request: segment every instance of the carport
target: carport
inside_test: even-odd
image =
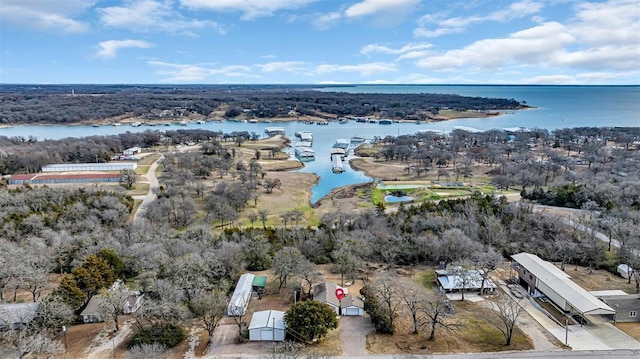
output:
[[[525,279],[527,283],[535,283],[535,289],[533,294],[537,293],[541,293],[545,295],[561,310],[566,313],[576,313],[582,316],[595,314],[608,315],[614,315],[616,311],[605,303],[601,301],[571,280],[569,275],[561,270],[551,263],[543,260],[535,255],[527,253],[519,253],[511,257],[519,264],[518,272],[521,278]]]

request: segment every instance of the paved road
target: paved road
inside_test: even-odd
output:
[[[149,184],[149,189],[148,193],[144,196],[134,196],[134,199],[142,199],[142,202],[135,214],[133,220],[134,224],[141,224],[143,220],[142,215],[146,210],[152,201],[153,202],[156,198],[155,192],[159,187],[159,183],[156,176],[156,171],[159,164],[164,158],[164,156],[162,156],[152,163],[146,176],[148,180]]]
[[[488,353],[472,353],[450,354],[416,355],[404,355],[400,354],[386,355],[375,355],[349,356],[343,355],[335,358],[354,359],[365,359],[369,358],[378,359],[400,359],[405,358],[410,359],[414,358],[453,359],[550,359],[556,358],[565,359],[579,359],[588,358],[599,359],[603,358],[612,359],[636,359],[640,358],[640,350],[607,350],[603,351],[555,351],[551,352],[545,351],[508,352]],[[217,358],[259,358],[260,356],[241,354],[230,354],[228,355],[206,356],[210,359]]]

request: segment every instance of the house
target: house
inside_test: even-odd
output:
[[[314,287],[314,291],[313,300],[322,302],[328,305],[335,311],[336,315],[351,316],[359,316],[364,315],[364,303],[362,299],[356,296],[349,294],[346,288],[342,288],[335,283],[328,282],[319,284]],[[336,292],[337,289],[342,289],[345,295],[340,302],[337,297]]]
[[[253,282],[255,275],[247,273],[240,276],[237,285],[227,307],[227,316],[241,316],[245,314],[248,305],[252,295],[253,289]]]
[[[518,272],[519,282],[533,297],[544,295],[550,300],[562,311],[569,314],[577,313],[581,316],[589,314],[615,315],[616,310],[594,296],[572,281],[569,275],[564,272],[551,263],[543,260],[537,256],[533,254],[523,252],[511,256],[514,261],[513,268]]]
[[[640,294],[628,294],[620,290],[608,290],[604,291],[595,291],[589,292],[597,298],[616,310],[614,318],[614,322],[640,322],[640,316],[638,315],[640,312]]]
[[[497,287],[489,278],[484,279],[484,286],[483,283],[483,277],[480,271],[476,270],[466,269],[460,267],[456,267],[450,270],[444,269],[435,270],[437,276],[436,280],[441,291],[448,293],[467,291],[479,291],[482,287],[485,294],[490,293],[494,293]]]
[[[313,300],[318,301],[324,303],[328,305],[333,308],[337,316],[340,314],[340,302],[335,295],[335,292],[338,287],[336,283],[327,282],[325,283],[321,283],[315,286],[314,289]]]
[[[341,316],[364,316],[364,301],[360,297],[352,295],[347,295],[342,299],[341,304]]]
[[[126,148],[123,152],[123,155],[128,156],[130,156],[141,153],[142,149],[139,147],[132,147],[127,149]]]
[[[36,313],[40,303],[8,303],[6,304],[0,304],[0,331],[24,329],[28,327],[29,323],[36,317]]]
[[[84,323],[89,323],[102,322],[104,319],[100,312],[100,307],[104,298],[103,294],[98,294],[91,297],[91,298],[83,310],[80,314],[82,317]],[[122,314],[126,315],[135,313],[141,306],[143,301],[144,295],[143,295],[136,291],[127,291],[128,294],[122,297],[121,302],[122,310]]]
[[[633,270],[629,265],[625,264],[621,264],[617,266],[617,273],[621,275],[624,279],[629,279],[633,274]]]
[[[284,321],[284,312],[275,310],[266,310],[264,311],[259,311],[254,313],[248,328],[250,341],[284,341],[285,339],[286,325]]]

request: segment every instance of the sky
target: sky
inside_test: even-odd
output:
[[[0,0],[0,83],[49,84],[81,83],[112,84],[484,84],[531,84],[640,85],[640,0],[579,1],[567,0],[529,0],[513,1],[491,0],[296,0]]]

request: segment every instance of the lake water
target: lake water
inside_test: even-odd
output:
[[[611,127],[615,126],[634,127],[640,126],[640,86],[496,86],[376,85],[360,85],[351,87],[327,88],[321,90],[357,93],[448,93],[471,96],[510,98],[525,102],[535,108],[482,119],[464,119],[425,124],[399,123],[385,125],[351,122],[347,124],[332,123],[327,126],[309,125],[300,122],[257,124],[227,121],[223,122],[209,122],[202,125],[191,123],[186,128],[199,128],[222,132],[245,131],[254,132],[264,135],[264,128],[272,126],[284,127],[288,137],[295,141],[294,133],[301,130],[314,132],[313,148],[316,152],[316,160],[305,164],[301,172],[316,173],[320,178],[318,184],[313,188],[311,202],[314,203],[334,188],[346,185],[370,181],[365,175],[350,168],[345,160],[345,173],[332,174],[329,150],[337,138],[349,139],[355,135],[371,139],[376,136],[411,134],[419,130],[433,130],[448,132],[456,128],[468,128],[482,130],[511,128],[516,127],[553,129],[585,126],[602,127]],[[0,127],[0,136],[34,136],[40,139],[58,139],[66,137],[82,137],[92,135],[110,135],[127,132],[139,132],[149,130],[185,129],[181,126],[132,127],[125,125],[117,127],[109,126],[94,127],[90,126],[39,126]]]

